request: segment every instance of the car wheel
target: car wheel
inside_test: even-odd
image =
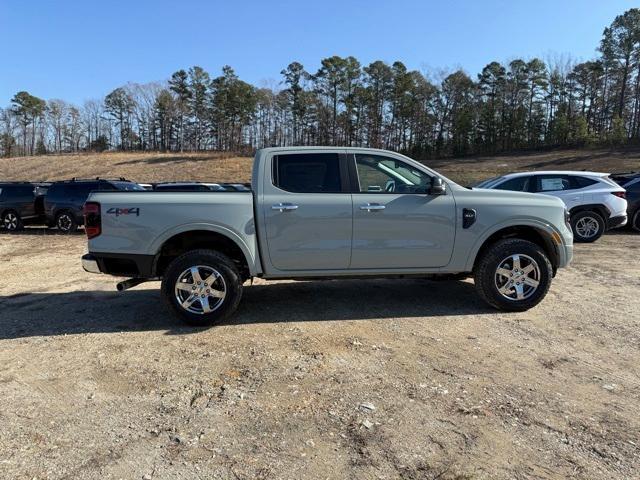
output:
[[[20,216],[16,211],[11,210],[4,213],[2,217],[2,224],[7,231],[17,231],[23,229],[23,224],[22,220]]]
[[[187,323],[194,326],[207,326],[218,323],[233,314],[239,305],[243,289],[241,276],[235,264],[226,256],[215,251],[202,249],[188,252],[173,260],[169,265],[163,277],[161,290],[165,301],[173,312],[180,318]]]
[[[590,243],[595,241],[601,237],[605,231],[606,227],[603,217],[599,214],[593,211],[584,211],[575,213],[571,217],[571,225],[574,236],[574,240],[579,243]]]
[[[635,231],[640,232],[640,209],[635,212],[635,213],[632,218],[631,226]]]
[[[500,310],[513,311],[525,311],[537,305],[546,295],[550,287],[553,274],[552,266],[543,249],[539,246],[529,241],[518,239],[501,240],[490,246],[485,250],[477,263],[474,273],[475,284],[480,297],[490,305]]]
[[[77,231],[78,225],[74,217],[71,213],[65,211],[60,213],[56,217],[56,226],[58,230],[62,233],[67,234],[73,233]]]

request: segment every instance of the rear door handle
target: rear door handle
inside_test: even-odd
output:
[[[366,203],[368,204],[361,205],[359,208],[362,210],[371,212],[372,211],[378,211],[386,209],[385,205],[381,205],[376,203]]]
[[[272,210],[281,211],[279,212],[293,211],[297,209],[298,209],[298,205],[296,205],[288,203],[280,203],[278,204],[272,205]]]

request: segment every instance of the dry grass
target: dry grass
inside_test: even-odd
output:
[[[54,155],[0,159],[0,180],[57,180],[75,177],[124,177],[140,182],[147,182],[188,180],[229,182],[234,181],[250,182],[252,159],[244,157],[236,157],[215,152],[199,153],[167,153],[111,152],[98,154],[93,153],[72,155]]]
[[[199,153],[160,153],[120,152],[113,153],[43,156],[0,159],[0,180],[55,180],[73,177],[122,176],[141,182],[191,180],[229,182],[250,182],[252,159],[213,152]],[[640,148],[614,150],[604,149],[582,150],[560,150],[527,154],[461,158],[429,161],[425,163],[462,184],[468,184],[478,180],[513,171],[558,169],[567,170],[593,170],[606,172],[640,170]]]
[[[476,181],[507,173],[519,171],[552,170],[587,170],[611,173],[615,172],[640,170],[640,148],[626,148],[620,149],[556,150],[532,153],[440,160],[425,162],[431,167],[463,185],[467,185]]]

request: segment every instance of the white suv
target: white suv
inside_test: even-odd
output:
[[[576,242],[592,242],[596,240],[608,229],[624,226],[627,222],[627,203],[625,190],[616,183],[605,173],[574,171],[539,171],[514,173],[486,180],[473,187],[478,188],[509,190],[545,194],[555,196],[563,200],[570,212],[571,225]]]

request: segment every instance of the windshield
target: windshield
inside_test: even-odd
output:
[[[490,185],[504,178],[505,177],[499,176],[495,177],[493,177],[489,179],[481,181],[471,185],[472,188],[486,188]]]
[[[125,191],[143,191],[146,189],[140,185],[136,183],[132,182],[113,182],[113,184],[118,190]]]

